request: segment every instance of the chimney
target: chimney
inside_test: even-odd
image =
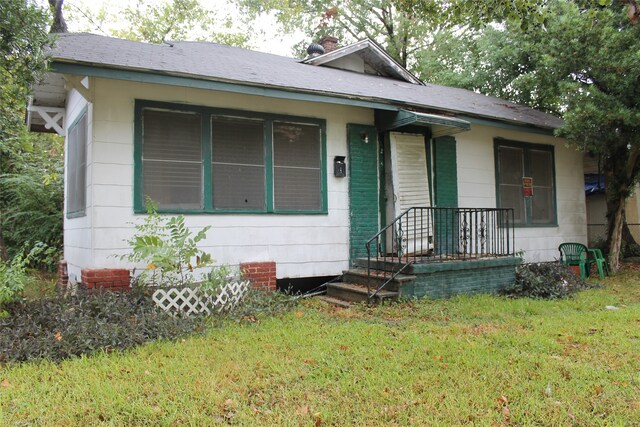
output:
[[[324,49],[325,53],[329,53],[337,48],[338,39],[332,36],[324,36],[319,42],[319,43]]]

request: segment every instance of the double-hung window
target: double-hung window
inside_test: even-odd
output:
[[[532,144],[496,139],[494,146],[495,150],[496,166],[497,198],[499,208],[514,208],[514,220],[516,225],[525,226],[548,226],[557,224],[556,209],[554,156],[553,146],[549,145]]]
[[[183,212],[310,213],[326,213],[325,140],[325,120],[187,106],[146,101],[136,101],[135,186],[135,210],[144,212],[145,198],[151,198],[164,212]]]

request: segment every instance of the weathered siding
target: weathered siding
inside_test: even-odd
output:
[[[93,161],[92,176],[93,208],[93,241],[90,261],[83,259],[83,267],[115,267],[123,263],[112,256],[128,252],[128,247],[124,241],[132,235],[134,222],[141,221],[144,216],[133,214],[133,161],[134,100],[140,99],[170,102],[325,119],[327,124],[327,159],[328,214],[314,215],[238,214],[187,215],[187,225],[195,231],[207,225],[213,226],[202,246],[218,261],[238,266],[240,262],[275,261],[277,265],[277,277],[299,277],[338,274],[348,267],[349,251],[349,221],[348,178],[333,178],[333,157],[347,155],[347,123],[373,124],[373,111],[360,108],[295,101],[291,101],[186,88],[100,79],[94,79],[95,103],[93,118]]]
[[[582,154],[571,148],[566,148],[564,140],[545,135],[528,133],[485,126],[473,125],[471,131],[456,135],[458,163],[459,195],[459,207],[496,207],[496,192],[494,150],[494,138],[499,137],[516,141],[553,145],[555,154],[556,200],[558,225],[547,227],[516,227],[516,250],[523,250],[526,262],[553,260],[558,257],[558,245],[563,242],[573,241],[586,243],[587,239],[585,202],[583,177]]]

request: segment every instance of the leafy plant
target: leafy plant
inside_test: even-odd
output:
[[[20,252],[10,262],[0,261],[0,307],[17,299],[21,294],[25,286],[29,282],[30,278],[26,271],[29,264],[51,249],[45,244],[38,242],[28,253]]]
[[[213,261],[210,255],[197,247],[197,243],[205,239],[210,226],[205,227],[197,233],[192,232],[185,224],[184,216],[164,217],[158,214],[156,205],[148,198],[147,203],[147,210],[148,214],[142,223],[135,225],[136,233],[128,242],[132,249],[131,253],[119,257],[123,259],[137,263],[146,263],[146,269],[138,276],[139,284],[150,284],[168,286],[182,286],[192,284],[196,281],[193,270],[211,265]]]
[[[61,295],[27,302],[15,302],[7,306],[8,316],[0,320],[0,363],[14,361],[25,361],[44,358],[56,361],[84,354],[89,354],[99,351],[112,351],[134,347],[158,339],[173,339],[188,334],[201,327],[201,320],[176,317],[157,309],[153,301],[142,293],[135,291],[128,293],[113,292],[95,293],[80,293],[72,297],[65,298]]]
[[[516,274],[516,279],[513,286],[503,291],[503,293],[509,296],[538,298],[545,299],[557,299],[566,297],[573,293],[590,287],[588,283],[578,276],[574,274],[568,266],[555,262],[557,263],[538,263],[524,264],[518,267]]]

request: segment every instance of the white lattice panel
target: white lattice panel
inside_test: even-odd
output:
[[[250,281],[246,281],[235,281],[226,284],[216,292],[215,290],[204,289],[200,287],[168,288],[159,288],[153,293],[152,298],[158,307],[167,312],[177,315],[181,315],[188,316],[196,314],[204,314],[209,315],[215,312],[220,312],[224,310],[231,310],[241,301],[248,290]]]

